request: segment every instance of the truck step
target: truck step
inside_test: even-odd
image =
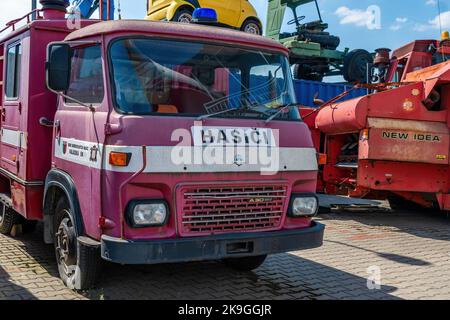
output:
[[[340,162],[335,165],[336,168],[349,169],[358,169],[358,163],[356,162]]]

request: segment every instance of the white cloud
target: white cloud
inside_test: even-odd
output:
[[[434,18],[434,19],[429,21],[429,23],[433,29],[439,29],[441,26],[443,29],[447,29],[450,28],[450,11],[445,11],[447,12],[442,12],[439,18],[439,15]]]
[[[369,20],[370,21],[371,21],[373,17],[372,17],[371,13],[365,10],[355,9],[350,9],[346,6],[342,6],[337,9],[335,13],[341,20],[340,19],[340,24],[352,24],[358,26],[366,26]]]
[[[397,31],[401,29],[402,29],[403,25],[407,22],[408,22],[408,19],[404,17],[398,17],[395,19],[395,23],[388,28],[393,31]]]
[[[437,0],[427,0],[426,3],[426,5],[435,6],[437,5]]]
[[[429,29],[430,27],[429,25],[417,23],[413,26],[413,31],[419,32],[423,32]]]
[[[434,18],[431,20],[429,20],[427,24],[423,23],[416,23],[413,28],[413,31],[420,32],[424,32],[429,30],[432,29],[436,30],[441,28],[444,29],[450,29],[450,11],[446,11],[441,13],[440,16],[438,15]]]
[[[7,22],[19,18],[23,16],[27,13],[31,11],[31,0],[15,0],[12,5],[12,1],[1,1],[0,8],[0,31],[5,26]]]

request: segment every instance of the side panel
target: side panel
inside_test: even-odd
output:
[[[447,193],[448,189],[448,166],[444,165],[436,165],[417,163],[410,163],[390,161],[376,161],[363,160],[359,161],[357,182],[358,186],[376,190],[403,191],[431,193]]]
[[[268,10],[267,17],[266,36],[274,39],[278,40],[287,6],[286,4],[281,4],[281,0],[269,0]]]
[[[450,147],[449,138],[449,131],[445,123],[404,120],[373,118],[369,118],[368,122],[370,130],[368,141],[364,138],[360,138],[359,159],[382,160],[386,160],[449,165],[449,151]]]
[[[26,79],[29,57],[29,33],[27,32],[5,43],[4,51],[5,63],[3,71],[4,87],[2,92],[3,100],[1,119],[1,168],[23,179],[25,171],[22,167],[23,163],[24,151],[26,148],[26,140],[25,133],[23,129],[26,125],[26,112],[23,111],[27,104],[28,84]]]
[[[39,125],[39,119],[43,117],[52,122],[56,107],[56,100],[55,95],[47,90],[45,82],[45,60],[47,43],[51,41],[62,40],[68,32],[64,30],[31,28],[3,45],[3,54],[7,55],[11,48],[20,44],[19,54],[16,60],[18,82],[15,97],[11,97],[11,89],[2,85],[1,98],[2,102],[0,158],[0,166],[6,176],[10,177],[9,190],[5,193],[10,193],[14,210],[30,220],[38,220],[42,218],[42,203],[44,180],[51,166],[51,151],[52,129]],[[3,59],[2,77],[11,72],[12,66],[7,63],[9,59]]]

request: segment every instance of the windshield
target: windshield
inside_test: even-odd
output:
[[[277,120],[295,120],[299,119],[290,71],[287,58],[281,54],[211,44],[142,38],[129,38],[115,41],[110,49],[115,103],[119,112],[129,114],[179,115],[194,116],[249,118],[269,118],[278,112]],[[292,104],[293,108],[285,108]],[[283,112],[279,112],[284,107]]]

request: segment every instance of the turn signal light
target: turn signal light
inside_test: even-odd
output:
[[[318,164],[321,165],[326,165],[327,163],[327,154],[319,153],[318,156]]]
[[[364,129],[362,132],[361,136],[361,140],[368,140],[369,138],[369,129]]]
[[[109,163],[114,166],[121,166],[123,167],[128,166],[129,163],[131,159],[131,153],[113,152],[112,151],[109,155]]]

